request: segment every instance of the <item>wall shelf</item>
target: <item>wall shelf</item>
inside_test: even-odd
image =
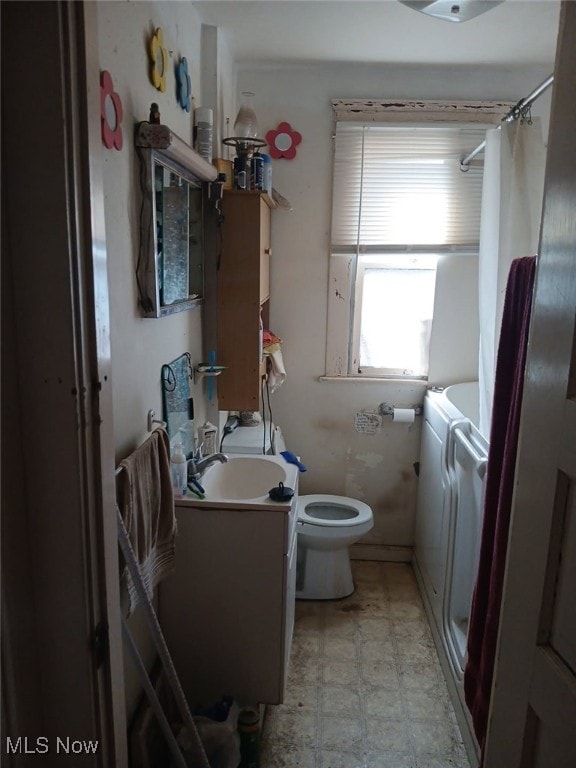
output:
[[[205,364],[200,364],[194,368],[194,383],[195,383],[205,377],[215,377],[220,375],[226,368],[226,366]]]

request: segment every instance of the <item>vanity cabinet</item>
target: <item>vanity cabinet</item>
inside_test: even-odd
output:
[[[260,411],[261,382],[266,373],[266,365],[262,353],[261,328],[269,327],[270,262],[271,250],[270,241],[271,211],[276,205],[265,192],[225,191],[221,207],[224,216],[217,282],[217,336],[218,362],[226,368],[218,378],[219,410],[239,410]]]
[[[242,705],[261,703],[279,704],[283,700],[294,622],[296,566],[296,495],[290,504],[270,503],[257,509],[247,507],[209,508],[185,499],[178,503],[176,509],[178,528],[175,571],[161,583],[159,595],[159,615],[165,638],[184,691],[191,707],[200,703],[207,706],[217,701],[224,695],[230,695]]]

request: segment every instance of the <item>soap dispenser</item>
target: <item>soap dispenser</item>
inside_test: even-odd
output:
[[[171,459],[171,471],[173,492],[174,498],[181,498],[186,494],[187,488],[187,465],[186,458],[183,452],[182,443],[177,442],[174,446],[174,450]]]

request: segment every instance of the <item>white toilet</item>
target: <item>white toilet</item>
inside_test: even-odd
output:
[[[374,525],[372,509],[362,501],[337,495],[319,494],[298,497],[297,548],[296,598],[309,599],[315,600],[343,598],[353,593],[354,588],[348,547],[371,529]]]
[[[372,509],[366,503],[347,497],[325,494],[301,496],[298,500],[296,597],[302,599],[321,600],[343,598],[353,593],[354,588],[348,547],[374,526]],[[264,452],[278,454],[286,448],[280,427],[260,424],[256,426],[239,427],[224,439],[221,450],[233,453],[260,453]]]

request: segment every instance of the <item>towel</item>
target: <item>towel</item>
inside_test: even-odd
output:
[[[286,378],[286,373],[283,361],[281,349],[279,344],[273,344],[264,348],[264,352],[267,357],[267,364],[268,384],[271,394],[280,387]]]
[[[485,742],[495,659],[513,493],[524,378],[536,261],[534,256],[514,260],[509,272],[499,344],[494,389],[493,410],[485,489],[483,525],[477,578],[472,602],[468,638],[468,656],[464,677],[465,699],[472,715],[475,733],[481,749],[481,765],[483,765]]]
[[[156,429],[142,445],[120,464],[123,470],[119,475],[120,487],[120,509],[147,593],[152,598],[154,588],[164,576],[173,570],[174,564],[176,525],[169,459],[170,453],[168,436],[163,429]],[[126,580],[129,597],[129,615],[133,612],[139,600],[130,575],[126,572]]]

